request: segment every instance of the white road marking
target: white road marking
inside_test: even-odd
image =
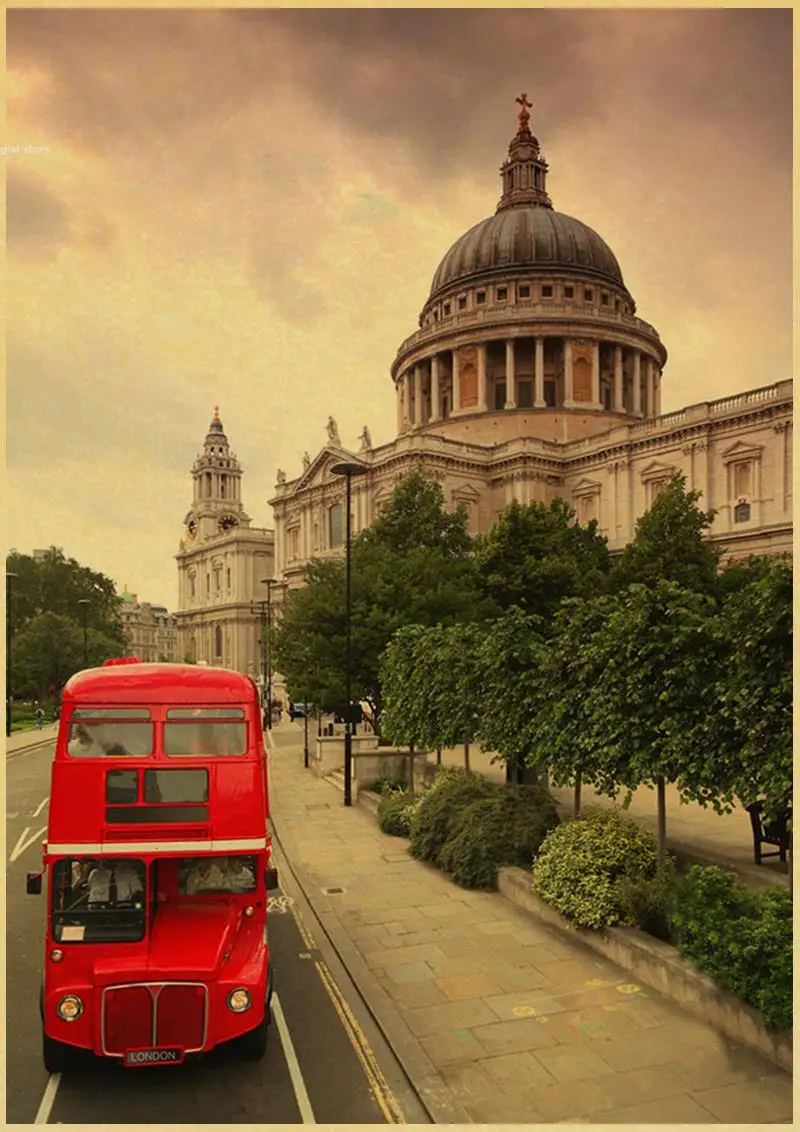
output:
[[[273,1014],[276,1021],[294,1092],[302,1119],[303,1124],[317,1124],[315,1119],[297,1057],[289,1032],[277,992],[273,992],[271,1001]]]
[[[55,1099],[60,1082],[61,1075],[57,1073],[49,1076],[45,1090],[34,1121],[35,1124],[47,1124]]]
[[[10,856],[10,862],[15,860],[21,845],[29,831],[29,827],[25,827],[20,835]]]
[[[42,801],[37,808],[31,816],[38,817],[42,810],[47,804],[49,801],[49,795],[42,800]]]
[[[268,897],[267,904],[267,914],[284,914],[290,911],[292,905],[295,903],[293,898],[285,894],[276,897],[272,896]]]
[[[9,858],[9,862],[12,863],[16,860],[47,831],[47,826],[40,829],[33,834],[26,840],[24,840],[25,836],[29,831],[29,827],[25,827],[12,852]]]

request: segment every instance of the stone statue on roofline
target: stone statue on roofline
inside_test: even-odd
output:
[[[303,471],[304,473],[309,469],[310,465],[310,457],[308,451],[304,451],[302,459]]]
[[[286,472],[282,469],[278,468],[277,473],[277,483],[282,484],[286,483],[287,479]]]
[[[368,427],[365,425],[360,435],[360,439],[361,443],[360,448],[361,451],[367,451],[371,450],[372,446],[370,433]]]
[[[330,444],[341,445],[339,434],[338,427],[333,417],[329,415],[327,426],[328,440]]]

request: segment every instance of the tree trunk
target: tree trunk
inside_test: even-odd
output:
[[[464,763],[465,769],[468,773],[470,770],[470,745],[467,741],[464,744]]]
[[[574,816],[576,819],[580,817],[581,813],[581,797],[582,777],[580,771],[578,771],[575,776],[574,791]]]
[[[437,760],[437,766],[441,766],[442,762],[442,753],[441,748],[437,747],[436,752]]]
[[[658,833],[658,867],[662,868],[666,861],[666,804],[665,781],[664,776],[657,778]]]
[[[415,748],[412,742],[409,746],[409,748],[407,783],[409,791],[414,792],[414,754]]]

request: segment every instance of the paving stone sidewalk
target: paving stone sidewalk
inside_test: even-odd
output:
[[[747,1048],[736,1046],[649,989],[635,986],[629,974],[547,928],[497,894],[471,892],[457,887],[438,871],[409,857],[407,841],[382,834],[371,814],[359,807],[345,808],[337,788],[304,769],[297,729],[287,724],[274,730],[270,762],[271,807],[277,831],[291,837],[295,863],[306,877],[312,907],[324,887],[342,887],[343,893],[325,898],[353,945],[389,997],[435,1072],[473,1123],[786,1123],[792,1120],[791,1076]]]

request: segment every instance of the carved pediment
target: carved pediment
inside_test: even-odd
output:
[[[739,440],[721,452],[722,460],[726,464],[736,461],[747,460],[760,460],[763,453],[763,446],[754,444]]]
[[[480,494],[476,488],[470,483],[464,483],[451,489],[451,497],[454,503],[469,502],[478,502],[480,498]]]
[[[329,445],[322,449],[311,461],[308,467],[293,485],[293,492],[302,491],[331,481],[336,478],[331,473],[331,467],[343,461],[364,462],[363,456],[360,457],[344,449]]]
[[[572,488],[573,497],[580,497],[598,494],[601,492],[601,483],[588,477],[582,477]]]
[[[669,479],[677,473],[677,468],[673,465],[668,465],[658,461],[653,461],[640,472],[640,478],[644,483],[665,479]]]

